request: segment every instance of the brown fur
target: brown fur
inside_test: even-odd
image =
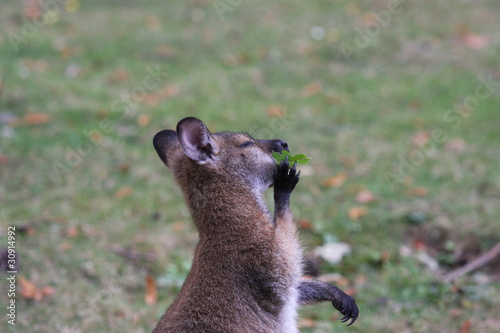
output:
[[[301,252],[292,215],[288,207],[289,195],[298,180],[295,171],[288,173],[288,164],[285,171],[285,183],[294,181],[278,200],[275,191],[275,200],[284,201],[280,207],[276,206],[274,219],[259,195],[275,181],[276,164],[270,153],[286,149],[286,143],[280,140],[257,140],[246,134],[226,132],[211,134],[202,122],[194,118],[187,118],[178,123],[177,131],[164,130],[155,136],[154,145],[160,157],[169,168],[182,191],[199,234],[199,242],[195,251],[192,267],[176,299],[164,315],[153,332],[158,333],[209,332],[288,333],[296,332],[294,317],[297,304],[301,273]]]

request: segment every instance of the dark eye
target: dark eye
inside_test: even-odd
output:
[[[252,141],[247,141],[243,143],[240,146],[240,148],[245,148],[250,146],[254,144],[254,142]]]

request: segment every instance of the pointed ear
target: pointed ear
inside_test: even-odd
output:
[[[167,152],[174,144],[178,142],[177,133],[172,130],[163,130],[155,135],[153,139],[153,144],[156,151],[161,160],[168,166],[167,156]]]
[[[178,124],[177,129],[178,137],[185,154],[192,160],[200,164],[207,162],[207,160],[211,159],[219,154],[219,148],[208,129],[201,120],[193,117],[183,118]]]

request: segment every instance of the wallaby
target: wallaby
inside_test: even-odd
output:
[[[343,323],[351,319],[350,325],[357,319],[358,309],[354,299],[333,285],[321,281],[301,279],[302,254],[289,204],[291,192],[300,179],[294,164],[291,168],[287,159],[278,165],[271,153],[288,150],[287,142],[280,140],[260,140],[243,133],[222,132],[212,134],[200,119],[189,117],[178,122],[176,130],[164,130],[155,135],[153,143],[160,158],[169,168],[182,191],[199,234],[199,242],[196,247],[192,267],[177,297],[158,323],[153,333],[297,333],[296,314],[298,306],[324,301],[331,301],[334,307],[344,315]],[[274,217],[270,214],[262,197],[263,191],[274,186]]]

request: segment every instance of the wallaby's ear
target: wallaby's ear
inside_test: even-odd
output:
[[[192,160],[200,164],[202,164],[211,159],[219,154],[219,148],[208,129],[201,120],[193,117],[183,118],[178,124],[177,129],[178,137],[185,154]]]
[[[178,143],[177,133],[173,130],[163,130],[156,134],[153,139],[153,144],[156,151],[161,160],[168,166],[167,156],[167,152],[173,144]]]

